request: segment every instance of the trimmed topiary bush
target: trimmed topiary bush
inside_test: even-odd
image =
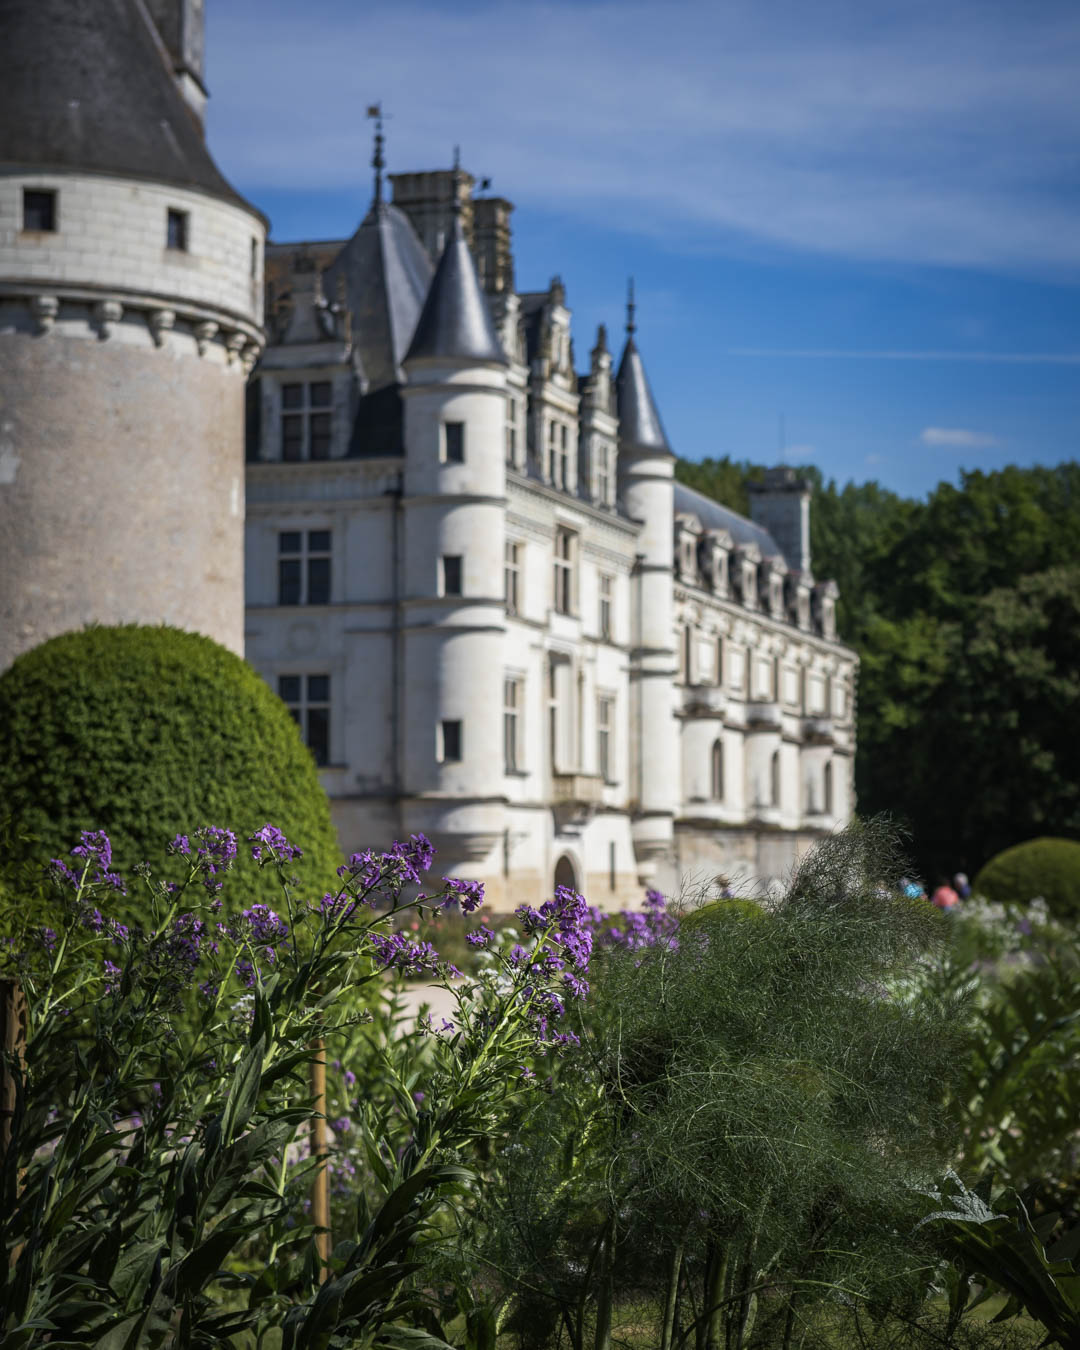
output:
[[[106,829],[113,842],[115,869],[126,875],[143,859],[160,865],[169,839],[207,824],[229,828],[242,838],[269,821],[302,847],[306,856],[305,883],[326,889],[337,884],[334,870],[341,860],[326,796],[318,780],[315,763],[286,707],[246,662],[210,639],[168,627],[95,627],[61,635],[20,656],[0,677],[0,804],[7,817],[4,864],[65,855],[84,830]],[[260,873],[242,848],[240,863],[249,894],[272,892],[275,903],[281,896],[271,872]]]
[[[975,879],[973,890],[994,902],[1026,904],[1036,897],[1044,898],[1052,914],[1061,919],[1080,918],[1080,843],[1060,838],[1044,837],[1027,841],[1003,851],[988,862]]]

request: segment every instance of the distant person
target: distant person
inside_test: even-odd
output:
[[[956,890],[942,877],[938,882],[931,896],[931,903],[940,910],[947,912],[953,910],[959,903],[960,897]]]
[[[953,886],[958,895],[961,900],[966,900],[970,898],[971,894],[971,887],[967,875],[962,872],[958,872],[953,879]]]
[[[926,895],[924,890],[920,883],[901,876],[899,883],[899,887],[902,894],[908,898],[917,899],[926,899]]]

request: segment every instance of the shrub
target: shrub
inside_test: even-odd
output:
[[[1003,851],[988,862],[975,879],[974,890],[994,902],[1026,904],[1036,897],[1044,897],[1052,914],[1063,919],[1080,917],[1080,843],[1060,838],[1045,837],[1026,841]]]
[[[0,797],[8,821],[8,860],[27,863],[63,853],[81,832],[109,825],[118,869],[126,871],[141,861],[161,862],[163,841],[197,823],[221,824],[245,836],[273,819],[292,837],[304,840],[307,878],[327,889],[340,858],[328,805],[311,756],[285,706],[247,663],[210,639],[170,628],[130,626],[93,628],[61,635],[22,655],[0,677]],[[248,892],[265,894],[271,882],[246,861],[244,868]]]

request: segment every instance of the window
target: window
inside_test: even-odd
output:
[[[833,767],[831,761],[827,761],[824,766],[823,778],[824,798],[824,811],[826,815],[833,815]]]
[[[330,604],[332,535],[330,530],[282,531],[278,537],[278,601],[279,605]]]
[[[605,505],[610,505],[610,478],[609,465],[610,447],[601,441],[597,449],[597,485],[596,490],[598,504]]]
[[[465,427],[462,421],[444,423],[444,461],[448,463],[464,463],[465,459],[464,436]]]
[[[167,248],[172,250],[187,251],[189,247],[189,216],[187,212],[172,208],[168,208],[167,213]]]
[[[507,405],[506,445],[506,457],[508,462],[512,464],[516,462],[518,437],[517,423],[518,419],[518,401],[514,398],[509,398]]]
[[[55,232],[57,228],[57,194],[55,190],[23,189],[23,230],[33,232]]]
[[[547,451],[548,463],[548,475],[555,486],[560,486],[557,476],[559,467],[557,460],[556,448],[557,426],[554,420],[550,420],[547,427],[548,435]]]
[[[612,635],[613,578],[609,575],[601,574],[599,580],[599,628],[601,639],[610,640]]]
[[[724,680],[724,638],[721,636],[717,638],[716,647],[716,685],[723,688]]]
[[[613,839],[609,844],[609,888],[613,893],[616,889],[616,844]]]
[[[514,773],[520,771],[521,718],[523,703],[523,680],[514,677],[504,679],[504,752],[505,772]]]
[[[613,778],[612,746],[614,699],[609,696],[599,696],[597,702],[598,771],[604,782],[611,782]]]
[[[250,275],[252,279],[256,279],[258,274],[259,246],[258,240],[253,236],[250,242]]]
[[[282,458],[287,461],[325,460],[330,457],[332,433],[332,386],[330,381],[318,381],[307,383],[290,383],[282,386]]]
[[[277,691],[299,726],[305,742],[311,750],[317,764],[326,765],[329,761],[330,677],[326,674],[291,675],[279,675]]]
[[[559,486],[566,488],[570,487],[569,453],[569,429],[565,424],[561,424],[559,430],[559,451],[560,465]]]
[[[504,546],[504,589],[507,614],[516,614],[520,612],[521,558],[522,545],[515,541],[507,540]]]
[[[557,613],[570,615],[573,611],[573,587],[574,535],[570,530],[559,527],[556,534],[554,564],[554,607]]]
[[[458,762],[462,761],[462,724],[460,720],[445,720],[440,723],[437,749],[439,762],[443,763]]]
[[[693,683],[693,652],[694,634],[692,626],[686,625],[682,630],[680,648],[680,655],[681,673],[685,684],[689,685]]]
[[[723,746],[721,740],[717,739],[713,744],[711,752],[711,796],[713,800],[722,801],[724,796],[724,775]]]
[[[462,596],[462,555],[444,555],[441,559],[441,594],[445,596]]]
[[[779,751],[775,751],[772,756],[770,767],[770,783],[771,805],[780,806],[780,756]]]

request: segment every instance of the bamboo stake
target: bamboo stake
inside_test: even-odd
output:
[[[329,1275],[328,1265],[332,1248],[328,1165],[329,1143],[326,1115],[327,1104],[326,1089],[325,1040],[320,1037],[314,1043],[315,1056],[311,1066],[311,1091],[314,1102],[314,1117],[312,1123],[312,1154],[322,1162],[313,1182],[311,1202],[313,1224],[322,1231],[316,1234],[316,1247],[322,1263],[319,1282],[325,1282]]]
[[[22,1063],[26,1045],[27,1028],[25,999],[19,981],[4,977],[0,982],[0,1152],[6,1153],[11,1140],[16,1098],[16,1077],[8,1066]]]

